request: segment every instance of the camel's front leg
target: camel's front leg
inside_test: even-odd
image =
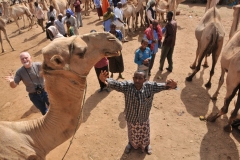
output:
[[[4,51],[2,43],[1,30],[0,32],[0,41],[2,49],[2,54]]]
[[[12,46],[6,32],[6,29],[4,27],[2,31],[3,31],[4,34],[7,41],[8,41],[9,44],[11,47],[13,52],[15,49]],[[1,36],[1,34],[0,35]],[[0,33],[1,33],[1,32]],[[1,39],[1,38],[0,39]],[[2,41],[2,40],[1,40]],[[1,43],[2,43],[2,42]],[[2,48],[3,48],[3,47]]]
[[[23,33],[22,32],[21,33],[19,25],[17,19],[18,18],[14,18],[14,20],[18,27],[19,34]]]

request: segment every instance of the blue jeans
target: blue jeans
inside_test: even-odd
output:
[[[44,90],[40,93],[42,94],[33,93],[29,93],[29,97],[30,99],[37,108],[41,111],[42,115],[45,115],[48,110],[47,106],[45,105],[48,105],[49,107],[48,95],[46,91]]]

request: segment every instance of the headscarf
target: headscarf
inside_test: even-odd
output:
[[[146,6],[146,12],[152,4],[156,4],[156,1],[154,0],[149,0]]]
[[[73,12],[69,7],[66,11],[66,15],[68,13],[73,16],[74,16],[74,13]]]
[[[48,27],[48,30],[51,31],[52,35],[54,36],[53,39],[60,38],[61,37],[65,37],[63,35],[59,33],[58,29],[54,26],[52,26]]]

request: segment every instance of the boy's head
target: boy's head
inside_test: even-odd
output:
[[[148,46],[148,40],[149,39],[143,38],[141,42],[141,48],[144,49]]]
[[[71,26],[71,22],[69,21],[66,22],[67,27],[70,27]]]

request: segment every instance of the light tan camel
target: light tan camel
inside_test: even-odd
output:
[[[5,30],[6,25],[5,21],[1,18],[0,19],[0,41],[2,49],[2,53],[3,52],[5,51],[2,44],[2,40],[1,31],[4,33],[5,37],[12,49],[14,52],[14,49],[11,44],[7,34],[6,32],[6,28]]]
[[[54,5],[53,6],[56,10],[57,14],[56,12],[57,16],[59,13],[65,14],[65,12],[68,6],[68,1],[66,0],[50,0],[50,5]]]
[[[29,18],[31,22],[29,22],[29,29],[31,28],[33,24],[33,20],[32,15],[28,8],[24,5],[20,4],[16,4],[12,6],[9,6],[9,3],[4,1],[5,2],[1,2],[3,3],[4,10],[8,11],[8,14],[4,16],[4,17],[8,19],[9,18],[13,18],[18,27],[19,34],[21,33],[20,28],[18,22],[18,17],[19,17],[23,16],[24,26],[25,29],[25,22],[23,14],[24,16],[24,14]]]
[[[85,14],[85,16],[89,16],[90,14],[89,8],[93,8],[91,6],[92,1],[91,3],[92,0],[82,0],[83,8],[85,8],[85,12],[84,10]],[[95,4],[94,7],[95,9]]]
[[[224,78],[225,72],[228,72],[226,79],[226,94],[224,100],[224,104],[220,112],[213,116],[210,115],[208,118],[209,121],[213,122],[219,117],[222,115],[226,114],[228,111],[229,105],[231,101],[234,97],[238,90],[238,96],[237,101],[235,105],[235,108],[231,114],[228,123],[224,128],[225,131],[230,132],[231,132],[232,128],[231,125],[236,118],[237,118],[238,112],[240,108],[240,28],[236,27],[240,25],[239,16],[240,18],[240,5],[238,5],[233,7],[234,10],[233,19],[232,25],[230,33],[234,33],[234,35],[229,37],[231,38],[230,39],[224,47],[222,51],[221,64],[221,75],[219,81],[218,87],[216,91],[212,97],[213,100],[216,100],[219,93],[219,91],[221,87],[224,82]]]
[[[131,16],[132,18],[132,28],[135,32],[136,28],[136,24],[134,24],[136,17],[137,11],[138,13],[141,9],[143,5],[144,0],[139,0],[137,4],[137,6],[136,6],[132,3],[131,2],[127,2],[122,9],[123,13],[123,15],[127,20],[128,30],[130,31],[129,27],[130,21]]]
[[[43,57],[44,61],[42,67],[45,80],[45,87],[48,93],[50,105],[50,109],[46,115],[40,118],[34,120],[17,122],[0,122],[0,159],[25,159],[44,160],[49,152],[67,140],[73,135],[75,131],[80,125],[78,117],[82,112],[82,104],[86,82],[86,77],[93,66],[98,61],[105,56],[109,57],[112,56],[118,56],[122,47],[122,43],[113,35],[104,31],[103,33],[91,33],[80,36],[74,36],[67,38],[60,38],[56,39],[42,49]]]
[[[200,69],[203,58],[212,54],[212,68],[211,68],[209,81],[205,84],[205,87],[210,88],[211,86],[211,79],[214,73],[214,69],[221,51],[223,45],[224,35],[225,35],[224,28],[221,22],[221,18],[218,9],[215,7],[213,7],[207,11],[202,18],[195,31],[195,35],[198,42],[198,46],[197,48],[195,61],[193,63],[191,67],[195,69],[193,73],[188,77],[186,79],[187,81],[191,81],[194,76]],[[197,67],[196,65],[196,61],[198,60]]]

